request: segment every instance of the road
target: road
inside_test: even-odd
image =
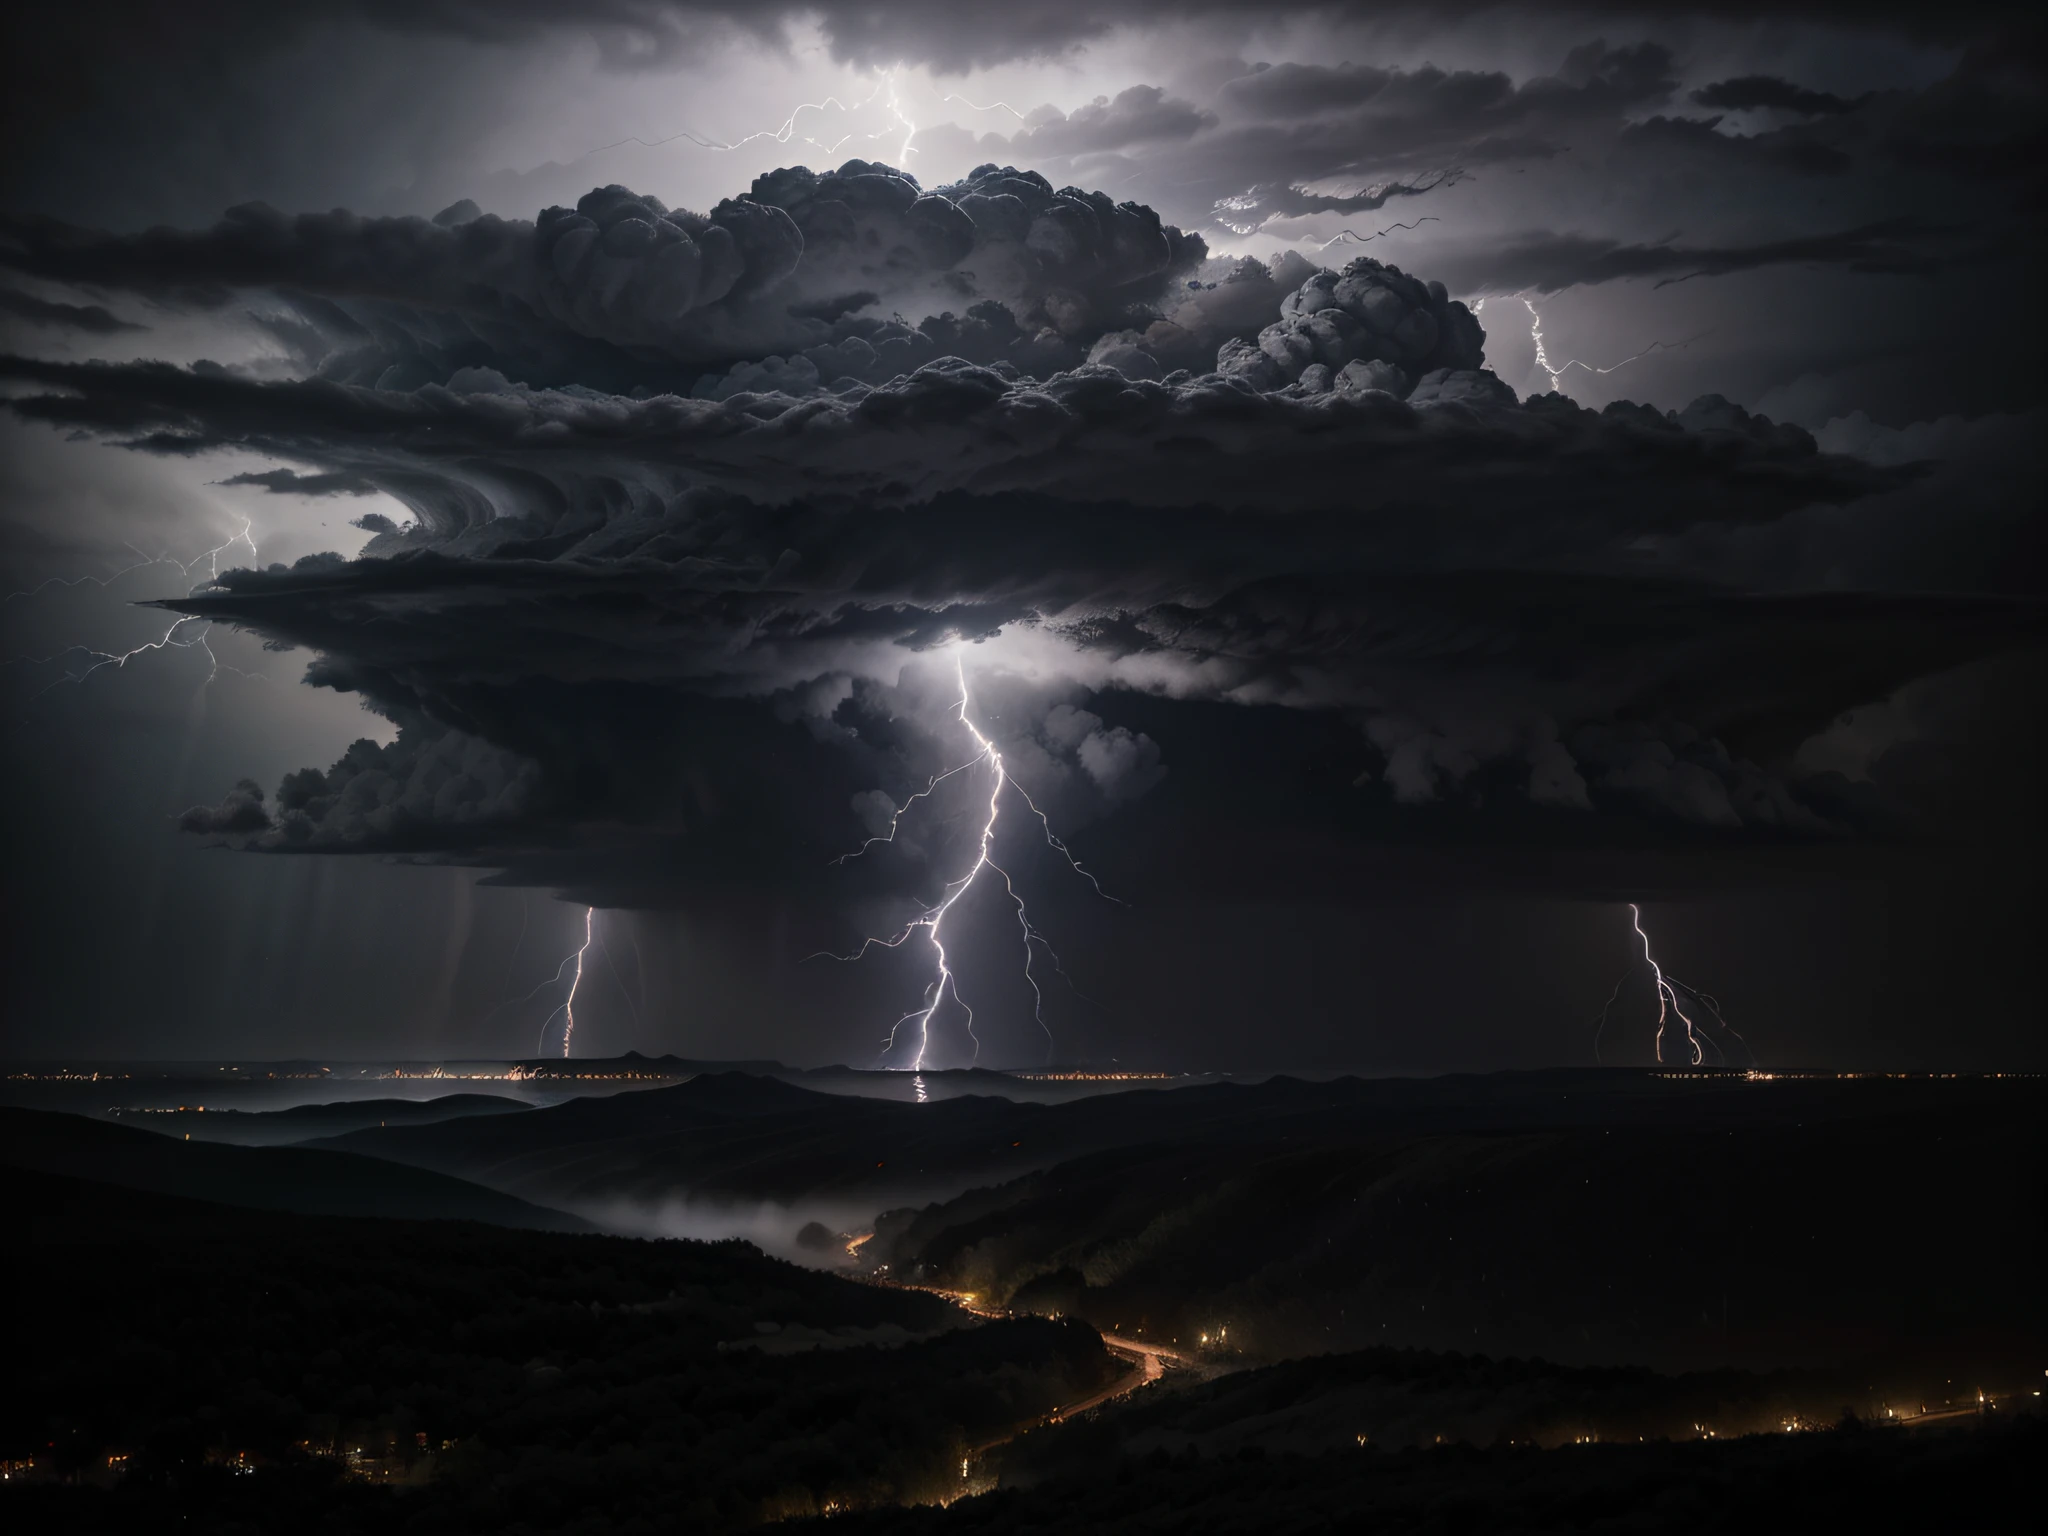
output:
[[[1185,1368],[1190,1362],[1184,1355],[1161,1346],[1105,1333],[1101,1335],[1105,1348],[1136,1367],[1099,1392],[1074,1403],[1060,1406],[1042,1417],[1017,1426],[1004,1435],[973,1447],[968,1455],[973,1459],[1029,1430],[1082,1414],[1122,1397],[1163,1378],[1169,1369]],[[1008,1310],[983,1306],[975,1294],[904,1281],[878,1280],[874,1282],[902,1289],[915,1289],[944,1298],[960,1309],[985,1320],[999,1320],[1012,1316]]]
[[[1136,1373],[1129,1373],[1106,1389],[1079,1402],[1056,1409],[1041,1422],[1053,1423],[1085,1412],[1128,1394],[1163,1377],[1167,1369],[1186,1366],[1187,1360],[1173,1351],[1105,1334],[1102,1340],[1109,1351],[1141,1367]]]

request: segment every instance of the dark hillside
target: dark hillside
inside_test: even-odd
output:
[[[172,1138],[80,1116],[0,1108],[0,1165],[41,1174],[64,1174],[152,1192],[237,1205],[310,1214],[456,1219],[559,1232],[591,1231],[582,1219],[445,1175],[345,1153],[285,1147],[238,1147]]]
[[[388,1125],[424,1125],[455,1119],[526,1112],[530,1106],[513,1099],[488,1094],[458,1093],[427,1100],[385,1098],[303,1105],[281,1110],[241,1110],[230,1108],[131,1109],[110,1111],[108,1116],[140,1129],[203,1140],[244,1145],[283,1145]]]
[[[1668,1368],[1813,1364],[1881,1356],[1962,1364],[2034,1357],[2048,1341],[2043,1232],[2044,1134],[2035,1093],[2013,1092],[2002,1105],[1873,1104],[1871,1114],[1789,1124],[1773,1114],[1741,1128],[1674,1113],[1664,1122],[1420,1133],[1378,1130],[1363,1116],[1354,1129],[1254,1143],[1172,1139],[1104,1152],[916,1212],[891,1213],[868,1248],[896,1273],[1034,1311],[1081,1315],[1102,1328],[1191,1347],[1227,1328],[1231,1358],[1263,1359],[1384,1344]]]
[[[0,1457],[37,1463],[4,1497],[26,1524],[244,1529],[535,1531],[637,1529],[649,1521],[721,1529],[827,1507],[911,1500],[956,1486],[961,1448],[1000,1437],[1123,1374],[1085,1325],[1031,1320],[978,1325],[932,1296],[855,1284],[769,1259],[743,1243],[699,1244],[513,1231],[469,1223],[356,1220],[235,1210],[49,1176],[24,1201],[36,1240],[19,1250],[11,1278],[37,1326],[18,1331],[0,1423]],[[126,1472],[114,1489],[50,1487],[52,1477],[105,1481],[111,1465]]]
[[[1739,1441],[1575,1446],[1559,1450],[1451,1446],[1393,1453],[1361,1449],[1325,1455],[1148,1456],[1095,1463],[1082,1473],[960,1501],[947,1509],[878,1512],[842,1518],[825,1530],[861,1536],[1120,1536],[1132,1532],[1171,1532],[1178,1536],[1301,1536],[1355,1530],[1398,1536],[1450,1533],[1721,1533],[1745,1531],[1930,1531],[1967,1523],[1999,1524],[2000,1514],[2032,1507],[2048,1426],[2038,1415],[2012,1423],[1943,1432],[1842,1431],[1758,1437]]]

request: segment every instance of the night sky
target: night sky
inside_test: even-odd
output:
[[[2040,1068],[2040,886],[2043,33],[1981,5],[1002,4],[228,4],[72,4],[7,19],[0,185],[0,551],[8,1057],[443,1058],[561,1052],[566,961],[590,927],[572,1049],[907,1066],[935,957],[919,917],[941,903],[954,982],[925,1029],[926,1065],[1108,1062],[1178,1069],[1485,1070],[1594,1060],[1649,1061],[1658,1007],[1626,903],[1673,972],[1713,994],[1765,1066]]]

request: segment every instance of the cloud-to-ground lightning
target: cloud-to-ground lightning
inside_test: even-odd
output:
[[[1628,903],[1634,935],[1640,942],[1643,962],[1651,969],[1659,1007],[1654,1042],[1656,1060],[1663,1063],[1665,1035],[1673,1017],[1683,1026],[1690,1054],[1689,1065],[1706,1065],[1707,1052],[1712,1052],[1716,1066],[1729,1065],[1724,1047],[1707,1031],[1707,1016],[1711,1016],[1713,1028],[1740,1043],[1753,1068],[1757,1058],[1742,1035],[1726,1022],[1717,998],[1672,976],[1655,958],[1636,903]],[[1619,978],[1599,1016],[1594,1043],[1595,1059],[1599,1059],[1600,1041],[1614,1005],[1634,965]],[[1687,1012],[1683,999],[1690,999],[1697,1018]]]
[[[1554,366],[1549,361],[1541,328],[1541,317],[1532,300],[1527,295],[1513,295],[1523,304],[1531,319],[1530,335],[1535,351],[1535,363],[1548,375],[1550,392],[1565,394],[1560,380],[1570,369],[1577,368],[1595,375],[1611,374],[1633,362],[1656,353],[1682,349],[1710,334],[1710,329],[1676,342],[1655,341],[1637,352],[1606,366],[1589,364],[1576,358],[1567,359],[1564,363]],[[1487,299],[1481,298],[1472,306],[1475,315],[1483,310]]]
[[[531,996],[543,987],[559,983],[565,971],[573,970],[568,991],[563,1001],[544,1019],[540,1033],[540,1048],[545,1049],[548,1030],[558,1015],[564,1018],[560,1055],[567,1058],[571,1053],[575,1021],[574,1006],[583,975],[585,958],[594,938],[594,907],[586,907],[584,937],[580,946],[560,963],[554,975],[527,995]]]
[[[911,1070],[923,1070],[934,1017],[949,995],[965,1016],[965,1027],[977,1060],[981,1043],[974,1029],[974,1011],[962,996],[945,944],[943,925],[948,914],[987,869],[995,872],[1015,909],[1024,955],[1024,975],[1034,999],[1034,1018],[1046,1037],[1049,1060],[1054,1040],[1043,1014],[1044,996],[1033,967],[1040,947],[1063,976],[1065,970],[1055,950],[1031,919],[1024,900],[1008,870],[995,860],[995,846],[1004,795],[1013,791],[1038,822],[1045,842],[1105,900],[1119,901],[1107,893],[1052,828],[1048,817],[1024,787],[1010,774],[998,746],[971,719],[972,700],[961,649],[954,656],[959,695],[952,712],[969,735],[974,751],[967,760],[936,776],[892,811],[888,829],[835,862],[859,857],[878,842],[893,842],[903,816],[948,780],[978,767],[987,770],[991,782],[972,864],[961,876],[945,885],[937,902],[926,908],[891,938],[870,938],[851,954],[829,956],[841,960],[857,960],[876,948],[897,949],[921,931],[932,946],[936,970],[919,1006],[898,1017],[882,1045],[884,1056],[895,1047],[906,1025],[915,1030],[917,1046]]]

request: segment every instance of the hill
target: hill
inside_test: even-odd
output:
[[[359,1131],[330,1144],[458,1176],[630,1231],[747,1235],[780,1253],[822,1261],[793,1241],[803,1222],[878,1234],[858,1255],[893,1275],[1187,1344],[1226,1326],[1242,1360],[1389,1344],[1679,1368],[1826,1362],[1884,1350],[1986,1359],[2048,1339],[2031,1277],[2041,1271],[2044,1091],[2034,1080],[1779,1078],[1610,1070],[1370,1081],[1223,1083],[1041,1104],[972,1097],[916,1105],[824,1094],[745,1074],[708,1074],[676,1086],[482,1120]]]
[[[423,1100],[383,1098],[297,1106],[280,1110],[241,1110],[229,1108],[117,1109],[108,1111],[108,1117],[140,1129],[201,1140],[242,1145],[289,1145],[378,1126],[434,1124],[449,1120],[528,1111],[529,1105],[503,1096],[464,1093]]]
[[[1992,1365],[2035,1356],[2048,1339],[2043,1293],[2043,1127],[2034,1093],[1993,1105],[1894,1104],[1873,1114],[1735,1127],[1674,1116],[1666,1122],[1419,1133],[1362,1123],[1348,1133],[1230,1145],[1177,1139],[1099,1153],[934,1206],[885,1216],[869,1249],[898,1276],[978,1295],[987,1304],[1084,1317],[1101,1328],[1191,1348],[1228,1330],[1228,1351],[1253,1360],[1384,1345],[1668,1368],[1807,1365],[1884,1356]]]
[[[558,1233],[593,1230],[584,1220],[446,1175],[343,1152],[283,1147],[241,1147],[178,1139],[73,1115],[9,1108],[0,1110],[0,1165],[45,1174],[63,1174],[129,1188],[232,1205],[305,1214],[468,1220]]]

